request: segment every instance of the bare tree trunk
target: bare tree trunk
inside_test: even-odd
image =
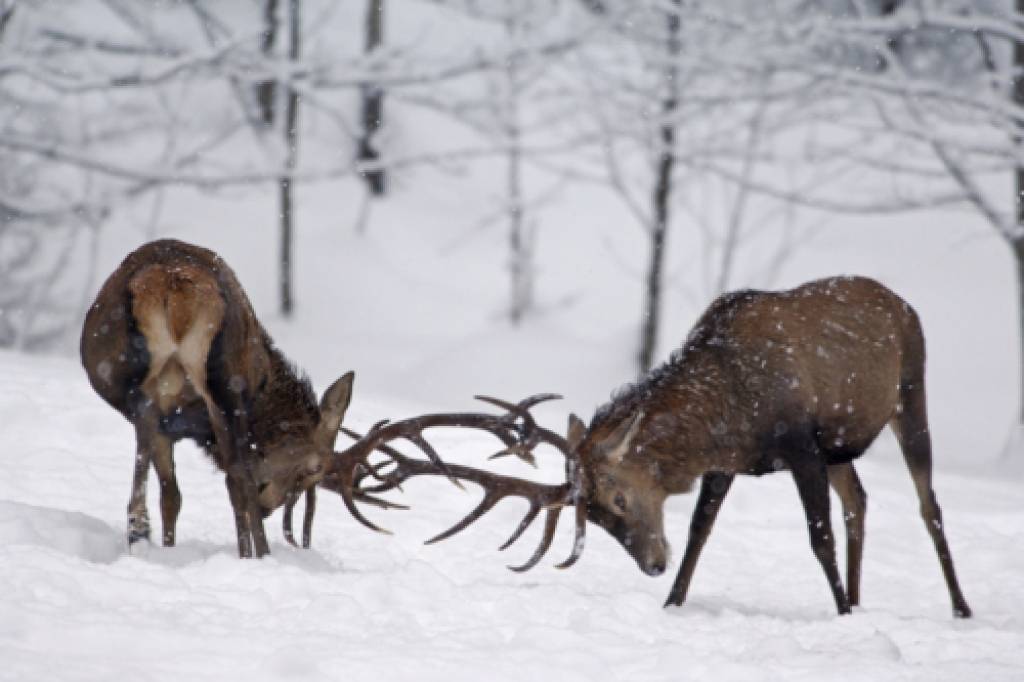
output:
[[[664,118],[659,131],[660,147],[655,185],[652,198],[653,204],[653,221],[651,226],[649,263],[645,286],[638,365],[639,373],[643,375],[651,369],[656,348],[660,318],[664,254],[670,218],[670,206],[674,160],[675,126],[671,119],[678,107],[678,71],[675,62],[680,50],[680,19],[679,14],[680,0],[673,0],[673,10],[667,17],[668,40],[667,47],[669,64],[665,71],[667,93],[660,109]]]
[[[278,0],[264,0],[263,10],[263,18],[264,26],[260,36],[260,49],[265,58],[270,59],[273,55],[279,29],[278,10]],[[269,127],[273,125],[275,109],[275,93],[276,89],[274,80],[267,80],[256,84],[255,89],[255,95],[260,122]]]
[[[1016,264],[1017,280],[1019,336],[1018,342],[1020,346],[1019,363],[1020,380],[1019,378],[1018,428],[1024,428],[1024,169],[1019,164],[1014,171],[1014,180],[1016,215],[1016,234],[1010,242]],[[1024,101],[1024,43],[1015,40],[1013,47],[1013,99],[1016,105],[1021,106]],[[1019,154],[1024,144],[1024,135],[1019,132],[1013,141]],[[1016,0],[1015,7],[1018,17],[1024,10],[1024,0]],[[1022,124],[1018,122],[1017,126],[1018,132]]]
[[[0,37],[2,37],[14,14],[15,7],[13,3],[9,5],[0,5]]]
[[[514,146],[509,149],[507,171],[509,234],[510,257],[511,295],[509,313],[510,321],[517,325],[532,306],[532,248],[530,236],[526,230],[523,201],[521,190],[521,157],[519,148]]]
[[[379,84],[372,82],[364,82],[361,87],[361,116],[362,132],[358,144],[358,161],[374,163],[379,159],[379,152],[375,146],[374,138],[381,126],[383,113],[383,91]],[[365,30],[365,53],[369,54],[379,48],[383,40],[383,0],[367,0],[367,8]],[[386,193],[386,177],[384,169],[376,168],[364,172],[363,176],[372,195],[380,196]]]
[[[1020,346],[1021,374],[1021,391],[1024,396],[1024,237],[1018,237],[1011,245],[1013,249],[1017,272],[1017,285],[1019,320],[1020,329],[1018,342]],[[1019,407],[1019,424],[1024,427],[1024,397],[1022,397]],[[1018,169],[1017,174],[1018,182],[1021,182],[1022,171]]]
[[[282,314],[287,317],[291,315],[294,305],[292,285],[293,257],[293,232],[294,218],[293,175],[297,161],[298,92],[289,82],[287,95],[283,133],[285,148],[285,157],[284,164],[286,172],[279,180],[280,213],[280,302]],[[288,57],[292,62],[299,59],[301,27],[300,18],[300,0],[288,0],[289,44]]]
[[[509,319],[514,324],[519,324],[532,305],[533,289],[532,239],[525,222],[525,210],[522,186],[522,167],[521,132],[519,117],[519,101],[521,94],[519,78],[519,66],[515,58],[509,58],[505,68],[505,100],[503,114],[507,152],[507,212],[509,220],[510,272],[510,296]],[[522,28],[517,17],[511,16],[506,22],[506,34],[514,42],[519,36]]]
[[[757,149],[760,143],[760,129],[765,106],[761,104],[751,120],[739,176],[743,181],[737,188],[737,194],[733,200],[722,249],[722,255],[715,294],[721,294],[729,288],[734,265],[736,258],[747,205],[751,193],[749,182],[754,170]]]

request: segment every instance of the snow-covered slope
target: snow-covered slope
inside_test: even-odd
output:
[[[551,557],[527,575],[513,575],[502,566],[529,554],[537,529],[504,557],[493,550],[518,521],[519,508],[509,502],[448,543],[427,548],[420,543],[470,509],[477,496],[439,480],[409,483],[405,496],[412,512],[368,512],[397,533],[391,537],[370,533],[347,516],[339,501],[322,497],[311,551],[294,550],[280,540],[278,514],[270,519],[273,556],[260,562],[236,559],[231,515],[221,478],[193,447],[179,444],[176,461],[184,497],[178,548],[142,547],[129,555],[123,542],[133,443],[130,427],[92,393],[74,361],[0,354],[0,680],[396,680],[527,679],[905,680],[1024,679],[1024,523],[1018,483],[951,473],[937,462],[936,486],[962,583],[977,617],[956,622],[900,456],[885,442],[868,453],[858,466],[870,497],[862,605],[853,616],[839,618],[806,538],[801,509],[788,475],[741,480],[734,488],[702,559],[687,603],[682,609],[661,609],[676,569],[657,579],[646,578],[610,538],[593,528],[582,562],[568,571],[552,570],[553,557],[568,551],[568,529],[561,531]],[[418,408],[358,389],[348,423],[360,428],[384,416],[401,417]],[[471,433],[450,433],[437,440],[447,458],[480,463],[495,444]],[[667,526],[678,547],[685,536],[692,496],[669,500]],[[540,475],[554,479],[560,466],[553,456]],[[158,510],[155,484],[151,477],[150,510]],[[552,425],[565,416],[548,412]]]

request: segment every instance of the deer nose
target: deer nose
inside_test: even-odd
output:
[[[655,577],[659,576],[664,573],[666,566],[664,560],[660,560],[648,565],[644,569],[645,573],[650,576]]]

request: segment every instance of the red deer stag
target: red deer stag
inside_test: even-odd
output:
[[[543,508],[548,512],[540,546],[520,571],[534,566],[549,548],[561,508],[576,505],[576,538],[571,556],[560,567],[571,565],[582,553],[586,521],[594,521],[617,539],[647,575],[658,576],[666,570],[668,549],[663,527],[663,503],[668,496],[689,491],[699,477],[701,482],[683,561],[665,605],[682,605],[701,550],[736,474],[760,475],[789,469],[805,510],[812,549],[823,569],[840,615],[858,604],[866,496],[851,462],[867,449],[887,423],[894,429],[914,482],[923,519],[934,544],[956,616],[967,618],[972,614],[958,584],[931,480],[932,460],[924,391],[924,341],[918,317],[909,305],[885,287],[869,279],[848,277],[816,281],[786,292],[744,291],[720,296],[701,317],[680,351],[640,382],[621,391],[595,414],[589,427],[572,415],[566,439],[534,424],[526,402],[515,406],[490,399],[521,417],[527,447],[546,441],[567,457],[567,483],[549,486],[450,464],[447,473],[480,484],[487,491],[481,504],[467,517],[432,542],[459,532],[507,496],[520,496],[530,501],[528,514],[505,547],[518,538]],[[411,476],[442,473],[432,463],[410,460],[391,448],[382,448],[391,455],[395,468],[372,472],[383,481],[367,491],[378,492],[392,488]],[[829,510],[829,484],[842,501],[847,534],[847,590],[838,571]]]
[[[430,457],[436,472],[448,471],[420,432],[431,426],[475,426],[474,415],[429,415],[380,427],[344,452],[335,454],[333,447],[352,394],[353,373],[342,376],[324,394],[318,405],[310,383],[281,354],[256,318],[250,302],[231,269],[215,253],[180,241],[162,240],[146,244],[128,256],[104,284],[87,315],[81,339],[81,358],[94,390],[134,426],[137,443],[133,485],[128,510],[128,543],[148,538],[150,530],[145,497],[148,472],[151,461],[160,479],[163,545],[173,546],[181,498],[174,471],[172,444],[187,437],[198,442],[224,472],[235,519],[240,557],[261,556],[269,552],[262,519],[283,503],[289,510],[301,493],[307,492],[307,516],[311,516],[314,486],[330,471],[333,489],[341,494],[346,506],[358,521],[376,529],[355,507],[355,500],[386,507],[394,506],[353,487],[364,458],[375,448],[399,437],[413,441]],[[476,414],[481,427],[490,427],[514,447],[515,430],[506,426],[511,420]],[[309,527],[305,528],[303,544],[309,546]]]

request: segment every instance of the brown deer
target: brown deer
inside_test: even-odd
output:
[[[816,281],[785,292],[744,291],[720,296],[701,317],[680,351],[641,381],[619,392],[596,413],[588,427],[572,415],[567,439],[537,426],[528,413],[529,404],[512,405],[492,400],[520,417],[525,448],[543,442],[557,447],[567,458],[567,483],[545,485],[453,465],[445,473],[481,484],[487,494],[470,516],[430,542],[448,537],[469,525],[506,496],[521,496],[530,502],[529,512],[505,547],[515,541],[543,508],[548,514],[540,546],[526,564],[513,570],[526,570],[537,563],[550,545],[561,508],[576,506],[576,539],[571,557],[559,567],[570,566],[582,553],[586,521],[595,522],[617,539],[645,573],[656,577],[665,571],[669,553],[663,527],[663,503],[668,496],[689,491],[699,477],[701,483],[683,561],[665,605],[682,605],[698,558],[735,474],[761,475],[789,469],[804,507],[812,549],[823,569],[840,615],[858,604],[866,496],[851,462],[867,449],[887,423],[895,430],[913,479],[927,531],[934,542],[956,617],[972,615],[957,581],[931,479],[932,463],[924,393],[924,341],[918,317],[909,305],[885,287],[869,279],[848,277]],[[838,572],[829,508],[829,484],[842,501],[847,534],[847,593]],[[411,476],[440,473],[432,463],[411,460],[385,447],[395,464],[372,491],[388,490]]]
[[[427,453],[436,472],[446,473],[447,468],[422,436],[422,430],[434,426],[478,426],[489,428],[514,447],[516,434],[510,419],[483,415],[428,415],[379,427],[344,452],[334,453],[334,442],[352,396],[353,373],[347,373],[330,386],[318,404],[310,383],[286,360],[260,324],[243,289],[227,264],[212,251],[178,241],[164,240],[147,243],[129,255],[105,282],[86,317],[81,340],[81,358],[93,389],[135,427],[137,446],[132,491],[128,509],[128,543],[150,537],[145,495],[148,470],[152,462],[160,481],[163,545],[173,546],[181,496],[174,472],[173,444],[186,437],[199,443],[224,473],[235,520],[240,557],[261,556],[269,552],[262,519],[284,503],[288,511],[302,493],[307,492],[307,518],[302,544],[308,547],[314,487],[328,472],[332,477],[331,489],[341,494],[346,506],[358,521],[379,531],[356,509],[355,500],[386,507],[395,507],[352,486],[372,449],[398,437],[411,440]]]

